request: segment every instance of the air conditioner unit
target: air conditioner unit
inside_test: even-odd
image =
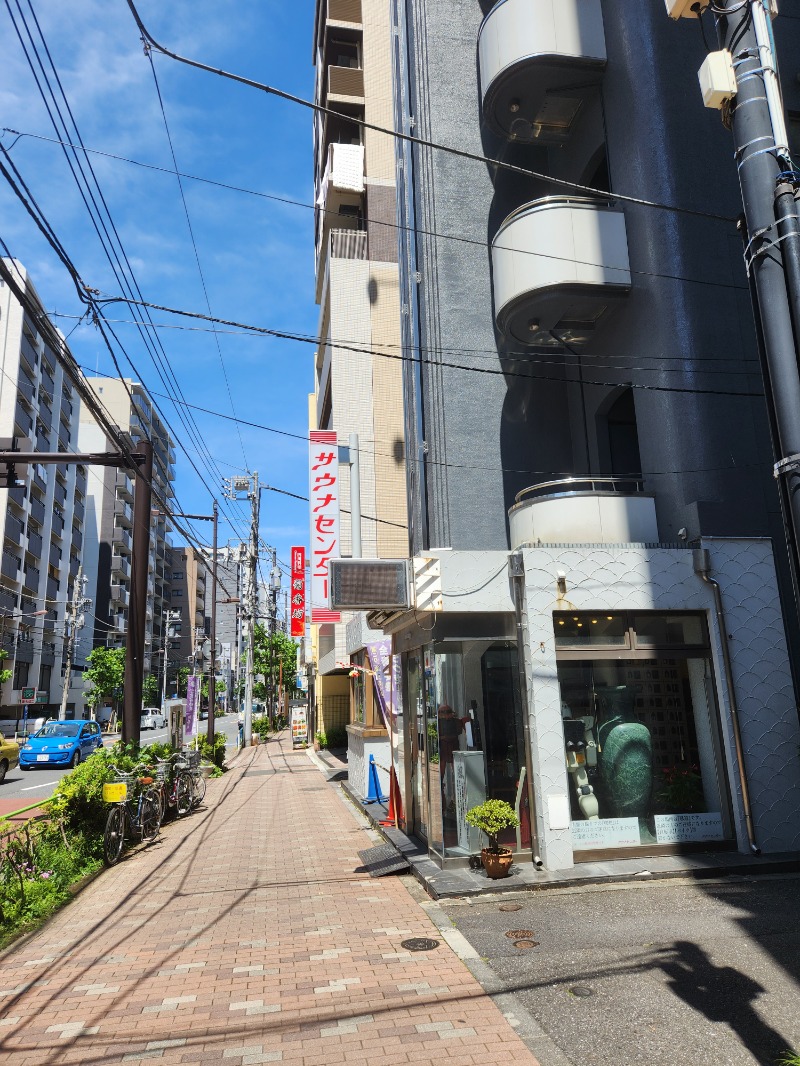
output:
[[[408,560],[352,560],[341,559],[329,561],[330,588],[329,605],[332,610],[364,611],[383,610],[400,610],[409,608],[412,604]]]

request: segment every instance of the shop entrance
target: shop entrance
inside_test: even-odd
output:
[[[566,760],[570,783],[571,829],[576,862],[642,849],[652,852],[721,845],[734,838],[706,625],[703,614],[555,612],[554,621]]]

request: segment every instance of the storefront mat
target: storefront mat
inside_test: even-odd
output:
[[[371,877],[375,878],[397,873],[407,872],[411,864],[390,844],[384,844],[358,851],[358,855],[363,864],[363,870],[369,873]]]

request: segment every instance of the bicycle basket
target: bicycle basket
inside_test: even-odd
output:
[[[161,781],[167,781],[170,776],[170,767],[168,762],[158,763],[154,773],[156,780]]]
[[[199,768],[201,760],[201,753],[198,751],[191,751],[185,754],[185,760],[189,769],[195,769]]]
[[[128,786],[126,781],[116,780],[113,782],[103,784],[102,793],[103,802],[110,803],[117,803],[127,799],[127,792]]]

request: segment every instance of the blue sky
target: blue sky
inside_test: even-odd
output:
[[[184,179],[184,190],[213,315],[307,335],[317,332],[317,310],[313,295],[313,211]],[[312,204],[311,111],[153,54],[179,169],[185,173]],[[32,3],[86,147],[171,169],[172,161],[150,66],[125,0],[18,0],[30,24]],[[313,1],[226,0],[139,0],[138,10],[155,39],[178,52],[309,98],[313,95],[312,37]],[[307,394],[313,388],[312,345],[220,333],[219,341],[233,399],[231,406],[213,334],[163,328],[158,332],[188,402],[301,435],[307,431]],[[143,295],[156,304],[206,312],[205,298],[176,178],[93,154],[91,160]],[[22,137],[3,134],[1,139],[86,283],[106,294],[120,293],[59,145]],[[307,490],[305,442],[241,426],[241,444],[234,423],[194,411],[202,437],[218,467],[214,475],[204,468],[169,400],[155,397],[212,489],[218,489],[219,477],[256,469],[261,481],[304,496]],[[69,275],[4,183],[0,190],[0,235],[30,273],[47,310],[67,316],[83,313]],[[53,138],[54,130],[4,4],[0,4],[0,126]],[[263,493],[261,535],[288,563],[290,544],[307,542],[307,505],[276,493]],[[208,514],[211,495],[178,445],[176,492],[182,508]],[[112,362],[93,326],[77,325],[68,342],[80,365],[113,374]],[[113,325],[151,392],[164,393],[152,360],[132,324]],[[222,522],[219,541],[246,537],[246,526]],[[202,326],[152,311],[154,322]],[[109,307],[109,319],[130,319],[125,306]],[[66,334],[76,326],[75,318],[53,319]]]

